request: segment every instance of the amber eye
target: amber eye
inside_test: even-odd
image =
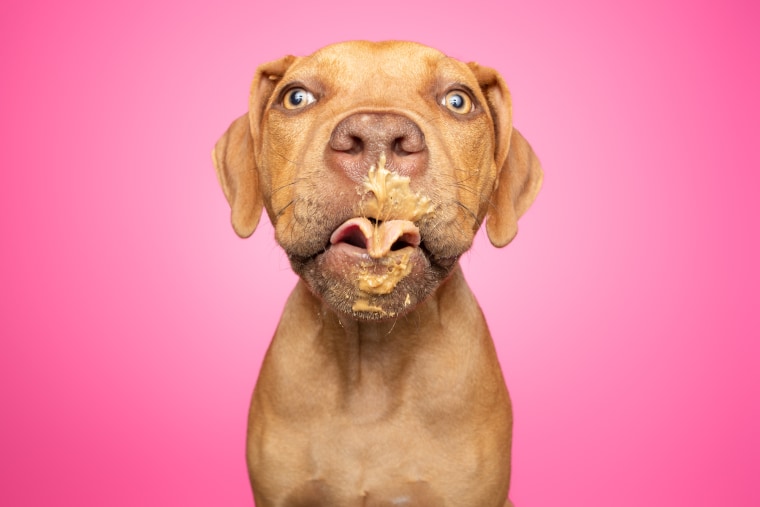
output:
[[[316,99],[312,93],[302,88],[294,88],[286,93],[283,100],[283,106],[287,109],[292,110],[302,108],[316,101]]]
[[[465,114],[471,112],[473,108],[473,104],[469,95],[465,92],[457,90],[454,90],[447,93],[443,99],[441,104],[451,111],[460,114]]]

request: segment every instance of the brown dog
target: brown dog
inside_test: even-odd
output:
[[[232,226],[242,238],[251,235],[264,207],[300,281],[289,298],[259,375],[250,410],[247,459],[257,507],[412,506],[511,507],[508,499],[512,416],[510,402],[486,323],[457,262],[470,245],[484,218],[491,243],[501,248],[511,241],[517,232],[517,221],[538,193],[542,178],[541,166],[525,139],[512,126],[510,95],[501,77],[492,69],[456,61],[428,47],[408,42],[354,42],[332,45],[304,58],[289,56],[259,67],[252,84],[248,113],[235,120],[214,148],[213,158],[223,190],[232,209]]]

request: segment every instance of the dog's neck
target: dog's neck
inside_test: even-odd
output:
[[[405,386],[421,381],[433,371],[439,377],[480,367],[479,358],[472,351],[484,346],[491,347],[485,321],[458,265],[434,294],[405,316],[390,321],[358,321],[336,313],[314,294],[300,281],[291,295],[271,346],[276,349],[271,356],[276,358],[299,356],[295,363],[303,370],[300,379],[330,377],[330,381],[319,381],[323,387],[320,396],[326,396],[352,412],[357,411],[368,417],[391,409],[400,399],[398,393],[406,390]],[[294,386],[278,386],[284,397],[303,388]],[[337,389],[331,395],[327,386]],[[282,369],[289,368],[290,364],[281,364]]]

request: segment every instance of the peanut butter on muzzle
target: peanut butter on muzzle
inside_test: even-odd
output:
[[[435,207],[428,197],[412,191],[410,187],[410,178],[390,171],[385,168],[386,158],[384,152],[379,158],[377,165],[373,165],[357,190],[363,197],[361,208],[364,218],[372,218],[372,231],[364,231],[368,241],[367,249],[369,254],[375,261],[362,263],[358,274],[357,287],[363,295],[385,295],[391,293],[400,281],[412,271],[410,260],[411,251],[391,251],[391,245],[410,230],[419,238],[418,230],[414,223],[433,211]],[[369,303],[367,299],[360,297],[353,307],[354,311],[385,313],[381,307]],[[362,227],[369,227],[365,220]],[[408,294],[406,304],[410,304]]]
[[[360,206],[365,217],[372,217],[380,221],[394,219],[405,220],[416,222],[433,211],[434,206],[428,197],[413,192],[410,187],[410,178],[389,171],[385,168],[386,157],[383,152],[379,158],[377,166],[372,165],[359,190],[360,194],[364,195],[365,199]]]

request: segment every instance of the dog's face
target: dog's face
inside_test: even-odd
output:
[[[236,120],[214,148],[214,163],[231,208],[233,227],[243,237],[252,234],[264,206],[294,270],[309,287],[335,310],[359,319],[382,319],[403,315],[432,293],[448,275],[460,256],[469,248],[482,221],[488,216],[487,230],[492,243],[502,247],[516,235],[517,219],[536,197],[542,177],[540,166],[528,144],[512,127],[509,92],[496,71],[449,58],[434,49],[408,42],[354,42],[331,45],[305,58],[288,57],[259,67],[252,86],[248,114]]]

